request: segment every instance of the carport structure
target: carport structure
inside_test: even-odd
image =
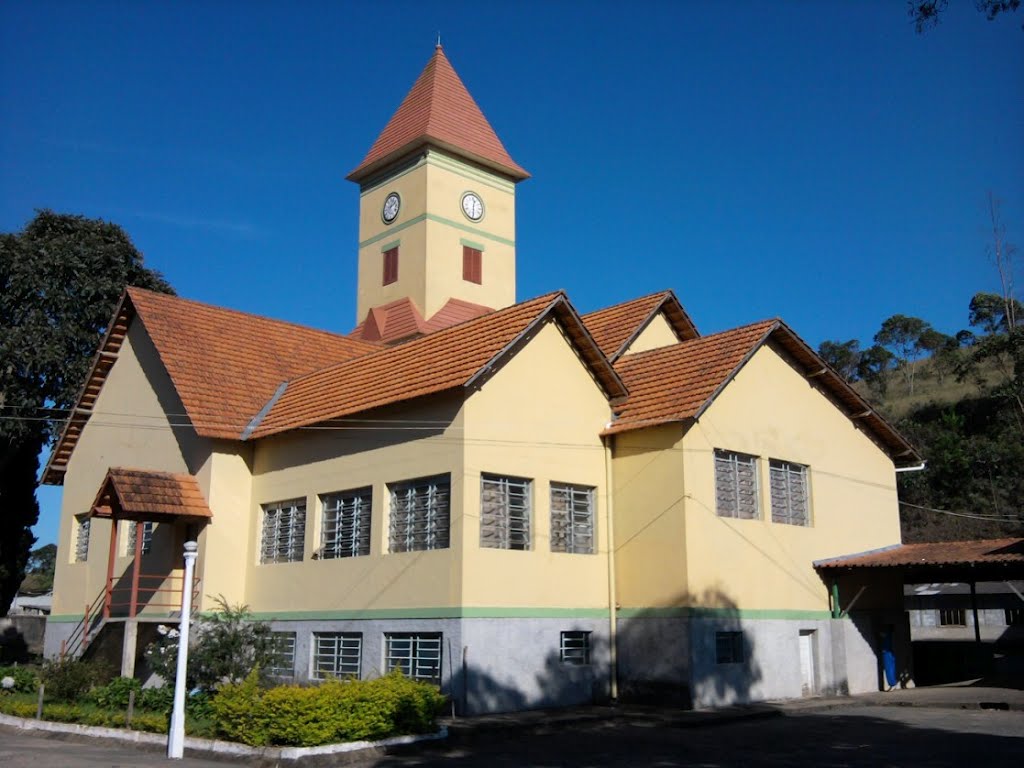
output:
[[[904,584],[969,584],[975,647],[982,643],[978,609],[977,586],[978,582],[1005,582],[1010,590],[1023,602],[1024,596],[1011,582],[1024,578],[1024,538],[1002,538],[998,539],[906,544],[814,562],[815,568],[830,587],[833,618],[843,618],[860,603],[863,595],[881,591],[889,596],[889,602],[896,599],[896,589],[902,602]]]

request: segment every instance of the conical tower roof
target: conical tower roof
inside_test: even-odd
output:
[[[528,173],[512,159],[482,112],[451,65],[439,44],[434,54],[405,98],[358,167],[347,176],[348,180],[359,181],[391,161],[423,145],[432,145],[448,150],[506,175],[517,181],[530,177]]]

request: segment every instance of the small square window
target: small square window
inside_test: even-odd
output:
[[[305,522],[306,504],[302,499],[264,505],[260,562],[264,564],[301,561],[304,555]]]
[[[581,666],[590,664],[590,656],[591,648],[590,639],[591,631],[562,631],[561,635],[560,650],[560,659],[562,663]]]
[[[442,633],[387,633],[385,637],[385,671],[400,669],[407,678],[439,684],[441,679]]]
[[[273,651],[273,658],[267,672],[274,677],[289,678],[294,677],[296,637],[296,632],[272,632],[270,637]]]
[[[317,679],[326,679],[331,677],[342,678],[349,677],[359,679],[361,670],[362,635],[358,633],[314,633],[313,640],[312,678]]]
[[[149,555],[152,545],[152,539],[155,525],[152,521],[147,521],[142,524],[142,546],[141,555]],[[135,556],[137,545],[137,525],[136,521],[127,521],[127,556]]]
[[[744,660],[744,649],[742,632],[734,631],[729,631],[725,632],[716,632],[716,664],[731,664],[742,663]]]

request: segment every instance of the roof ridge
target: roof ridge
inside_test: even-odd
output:
[[[672,292],[671,288],[654,292],[616,303],[590,311],[581,315],[584,319],[590,316],[607,312],[618,307],[641,302],[659,297],[664,299],[669,297]]]
[[[651,356],[658,353],[664,354],[667,350],[674,350],[686,345],[693,345],[703,342],[713,342],[728,334],[732,334],[746,330],[750,330],[758,326],[785,325],[778,317],[754,322],[695,338],[683,340],[673,344],[627,354],[620,357],[617,362],[633,361],[643,356]]]

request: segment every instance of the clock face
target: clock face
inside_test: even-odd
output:
[[[400,196],[395,192],[391,192],[385,199],[382,210],[382,218],[385,223],[390,224],[396,219],[400,208]]]
[[[462,198],[462,209],[467,218],[475,222],[479,221],[483,218],[484,212],[484,207],[481,199],[475,192],[466,192]]]

